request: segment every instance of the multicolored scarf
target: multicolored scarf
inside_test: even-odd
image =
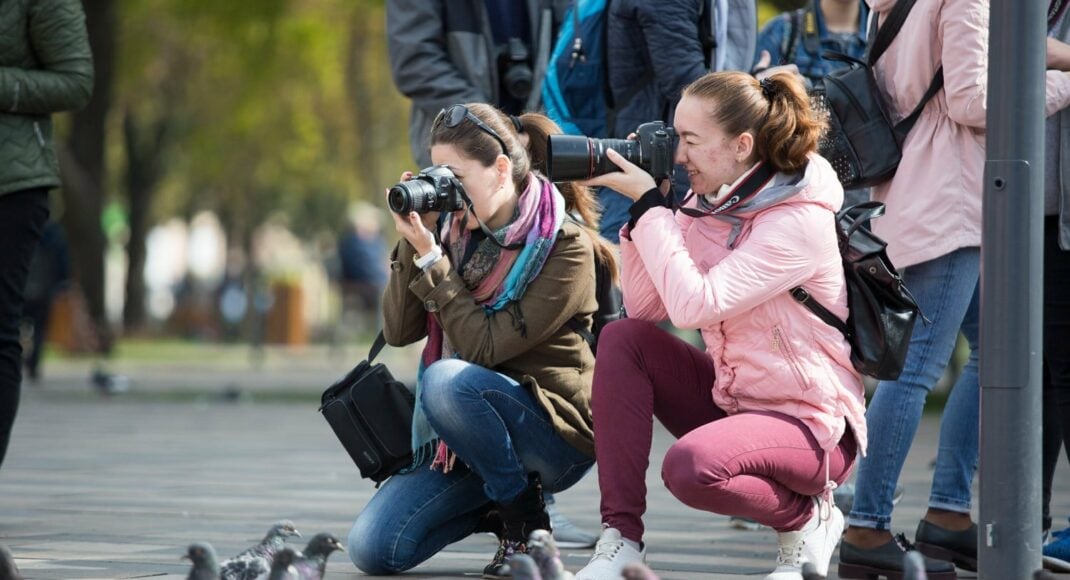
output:
[[[553,184],[532,173],[529,177],[528,186],[518,200],[517,215],[513,221],[492,233],[501,246],[488,238],[480,241],[467,261],[462,261],[471,241],[471,234],[463,220],[459,222],[450,214],[443,229],[443,237],[451,262],[459,271],[475,301],[482,306],[488,317],[519,301],[530,283],[537,277],[548,257],[566,215],[564,198]],[[445,473],[451,469],[455,458],[431,426],[420,403],[425,369],[437,360],[456,356],[435,315],[427,316],[428,336],[418,368],[415,405],[412,428],[413,462],[406,471],[414,469],[428,460],[434,452],[431,468],[441,467]],[[502,249],[518,242],[524,242],[520,249]]]

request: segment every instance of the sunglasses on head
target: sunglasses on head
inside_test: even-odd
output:
[[[466,118],[474,124],[482,131],[495,139],[501,147],[503,154],[509,156],[508,150],[503,140],[497,132],[468,110],[469,109],[463,104],[454,105],[442,110],[439,115],[444,126],[448,128],[454,128],[461,124]]]

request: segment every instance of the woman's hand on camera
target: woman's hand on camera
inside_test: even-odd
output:
[[[587,180],[579,182],[581,185],[590,187],[605,186],[624,195],[633,201],[637,200],[656,185],[653,177],[638,166],[628,161],[620,154],[612,149],[608,149],[606,155],[622,171],[612,172]]]
[[[391,212],[397,231],[403,237],[412,245],[418,256],[423,256],[430,252],[435,244],[434,236],[422,220],[427,214],[422,215],[415,212],[410,212],[404,215]]]

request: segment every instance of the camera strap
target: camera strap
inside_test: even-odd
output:
[[[463,187],[458,187],[459,191],[466,206],[465,214],[462,219],[462,228],[466,226],[469,213],[475,219],[479,225],[481,230],[494,244],[503,249],[510,250],[520,249],[524,246],[524,242],[520,241],[510,244],[503,244],[497,240],[493,232],[478,216],[475,211],[473,202]]]
[[[702,209],[683,207],[696,195],[694,190],[680,203],[681,207],[677,210],[686,215],[697,218],[715,216],[728,211],[752,197],[760,191],[773,179],[777,172],[769,163],[759,162],[758,166],[738,185],[730,192],[726,199],[713,209]]]

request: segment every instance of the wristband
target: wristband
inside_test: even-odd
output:
[[[425,271],[427,270],[440,259],[442,258],[443,254],[441,247],[437,245],[433,245],[431,249],[427,254],[418,257],[414,256],[414,261],[415,265]]]

